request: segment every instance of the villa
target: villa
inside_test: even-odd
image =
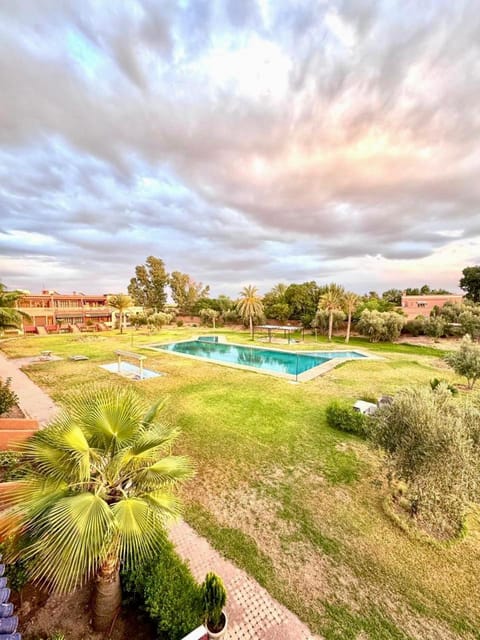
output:
[[[420,315],[425,317],[429,317],[432,310],[436,307],[442,308],[447,302],[462,304],[464,296],[462,295],[447,294],[445,295],[402,295],[401,300],[401,306],[402,310],[407,316],[410,319]]]

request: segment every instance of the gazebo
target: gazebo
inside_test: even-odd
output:
[[[280,325],[259,325],[256,329],[261,329],[267,331],[268,337],[268,341],[271,342],[272,340],[272,332],[276,331],[283,332],[284,336],[284,339],[288,339],[288,345],[291,341],[291,334],[299,329],[299,327],[295,326],[288,325],[284,326]],[[304,329],[302,326],[302,339],[304,339]],[[254,328],[254,337],[255,335],[255,326]]]

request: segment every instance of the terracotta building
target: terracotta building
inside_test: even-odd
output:
[[[402,311],[406,314],[409,319],[413,318],[419,315],[430,317],[430,314],[434,307],[438,307],[442,308],[447,302],[458,303],[462,303],[463,299],[463,295],[455,295],[402,295],[401,300],[401,305]]]
[[[69,295],[60,294],[54,291],[43,291],[39,294],[27,294],[18,300],[17,308],[30,316],[23,320],[23,328],[25,332],[40,333],[57,331],[62,330],[66,331],[98,326],[112,321],[112,309],[108,306],[107,295],[87,295],[75,292]]]

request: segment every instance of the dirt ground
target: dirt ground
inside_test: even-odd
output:
[[[134,611],[124,609],[115,621],[111,634],[96,633],[92,629],[90,623],[90,588],[86,587],[66,596],[50,595],[28,585],[23,589],[21,605],[18,598],[12,598],[16,605],[15,612],[19,617],[19,631],[25,640],[45,640],[57,632],[63,634],[67,640],[102,640],[107,637],[116,640],[153,640],[158,637],[153,626],[146,621],[139,618]]]

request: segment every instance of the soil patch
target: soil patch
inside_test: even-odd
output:
[[[26,418],[25,414],[24,413],[20,408],[18,405],[14,405],[13,407],[6,412],[0,415],[0,418],[9,419],[21,419]]]
[[[23,590],[21,599],[12,597],[16,605],[15,612],[19,617],[19,630],[25,640],[45,640],[56,633],[61,633],[69,640],[103,640],[107,637],[113,640],[153,640],[158,637],[153,625],[146,620],[142,619],[139,612],[130,609],[124,608],[115,622],[111,635],[94,632],[91,626],[90,603],[91,591],[89,587],[82,588],[69,595],[51,595],[28,584]]]

